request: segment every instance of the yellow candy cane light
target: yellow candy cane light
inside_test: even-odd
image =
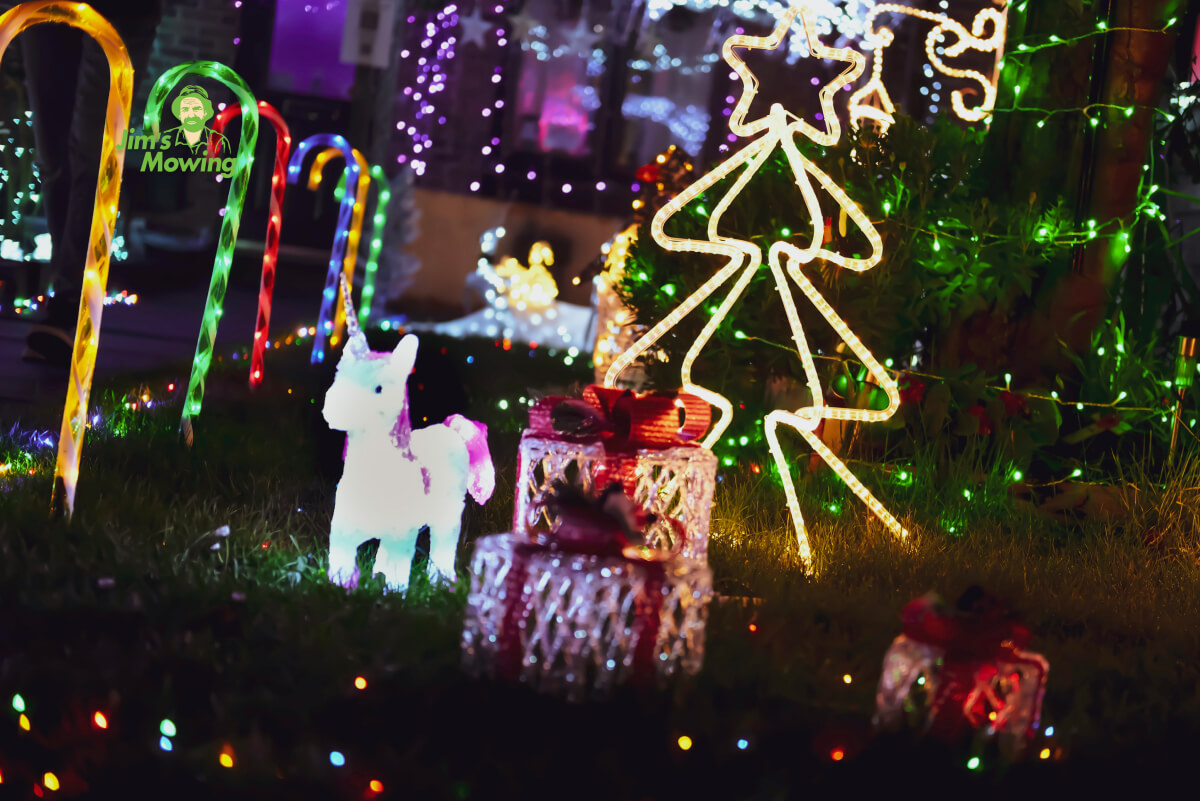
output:
[[[900,4],[887,3],[875,6],[867,15],[865,22],[866,36],[875,46],[870,80],[851,95],[849,106],[851,124],[857,126],[863,118],[874,119],[885,131],[894,121],[894,105],[882,80],[885,49],[894,41],[894,33],[887,26],[875,31],[874,22],[878,16],[885,13],[908,15],[937,23],[925,38],[925,49],[928,62],[935,70],[949,77],[968,79],[978,83],[983,94],[983,101],[975,107],[966,107],[962,89],[951,92],[951,105],[955,114],[964,120],[973,122],[985,119],[994,107],[1006,36],[1007,6],[1002,10],[990,8],[981,9],[973,20],[969,31],[962,24],[942,13],[930,12]],[[968,49],[995,54],[995,63],[990,77],[974,70],[956,68],[947,65],[936,51],[939,42],[945,38],[945,33],[952,33],[956,38],[955,44],[943,48],[945,57],[958,57]],[[990,25],[991,35],[983,35]],[[869,105],[873,97],[878,106]]]
[[[346,286],[353,287],[354,276],[365,211],[371,180],[368,165],[362,153],[355,148],[353,154],[360,171],[350,227],[348,233],[346,252],[343,258],[343,274],[346,280]],[[323,169],[330,159],[343,155],[341,150],[335,147],[327,147],[316,154],[310,170],[307,186],[309,190],[316,190],[321,182]],[[343,286],[339,281],[339,301],[336,305],[334,325],[329,341],[329,346],[334,347],[339,343],[346,324],[347,299],[344,294]]]
[[[128,129],[132,103],[133,69],[123,41],[108,21],[84,3],[45,2],[24,2],[0,16],[0,57],[16,36],[33,25],[49,22],[65,24],[81,30],[98,42],[108,60],[110,81],[97,187],[84,272],[79,315],[71,359],[70,378],[59,441],[52,500],[52,511],[64,512],[69,518],[73,512],[84,434],[88,423],[88,403],[95,365],[114,226],[117,214],[125,150],[116,148]]]
[[[823,147],[837,143],[842,131],[832,102],[838,91],[862,75],[866,59],[853,49],[825,47],[816,37],[812,12],[807,2],[784,12],[772,34],[765,37],[737,35],[724,42],[723,57],[744,83],[744,91],[730,118],[730,131],[744,137],[765,134],[735,153],[664,206],[653,218],[650,231],[655,242],[667,251],[719,255],[727,259],[726,265],[615,360],[604,379],[607,386],[615,386],[619,375],[684,317],[737,274],[737,280],[692,344],[681,365],[682,390],[703,397],[721,412],[702,445],[711,447],[731,423],[732,405],[723,395],[692,383],[692,365],[764,262],[758,243],[721,236],[718,231],[723,215],[778,146],[782,147],[812,222],[810,242],[804,249],[780,240],[770,246],[768,261],[812,395],[812,405],[792,411],[774,410],[764,417],[765,434],[782,480],[804,568],[811,569],[812,554],[790,471],[778,441],[777,428],[780,423],[793,427],[849,487],[900,539],[908,533],[815,433],[822,419],[877,422],[890,418],[900,405],[898,386],[802,272],[803,265],[820,259],[861,273],[874,267],[882,257],[882,240],[865,214],[830,177],[800,153],[793,139],[798,132]],[[757,80],[734,48],[776,49],[783,40],[799,13],[812,56],[843,61],[851,65],[818,93],[825,130],[818,129],[775,104],[767,115],[755,120],[745,119],[757,90]],[[890,400],[887,410],[826,407],[812,354],[786,276],[790,277],[862,363]],[[850,258],[823,248],[823,218],[813,179],[829,194],[870,243],[871,256]],[[746,168],[708,216],[707,240],[681,239],[665,235],[666,220],[742,166]]]

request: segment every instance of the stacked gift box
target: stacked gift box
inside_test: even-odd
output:
[[[514,681],[577,700],[605,693],[622,684],[650,685],[680,673],[695,674],[702,664],[707,606],[713,592],[707,558],[710,512],[716,477],[716,457],[698,444],[711,422],[709,405],[694,396],[676,392],[636,393],[591,385],[580,398],[545,398],[534,405],[520,445],[512,532],[479,539],[471,565],[472,581],[463,636],[464,665],[470,673]]]

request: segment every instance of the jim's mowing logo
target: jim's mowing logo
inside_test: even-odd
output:
[[[206,125],[215,114],[206,90],[196,85],[187,85],[171,103],[170,110],[181,124],[157,134],[132,135],[127,131],[121,146],[128,151],[151,151],[142,156],[141,172],[196,172],[219,173],[228,178],[232,176],[236,159],[229,152],[229,143],[226,137]],[[211,139],[216,141],[216,155],[209,156],[207,147]]]

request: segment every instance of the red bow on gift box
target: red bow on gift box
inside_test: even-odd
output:
[[[541,399],[531,408],[529,430],[537,435],[557,437],[573,441],[602,440],[607,450],[622,451],[696,444],[707,431],[711,421],[711,409],[708,403],[696,396],[676,391],[656,391],[641,393],[590,384],[584,391],[582,399],[553,396]]]
[[[913,640],[940,647],[946,651],[948,658],[985,659],[1003,658],[1027,646],[1031,638],[1029,629],[1013,619],[990,597],[976,587],[966,592],[957,609],[948,608],[940,597],[932,593],[913,600],[900,612],[905,636]]]

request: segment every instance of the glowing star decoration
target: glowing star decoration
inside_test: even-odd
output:
[[[240,141],[223,216],[211,280],[182,414],[180,431],[186,444],[191,445],[193,440],[193,418],[199,414],[204,396],[206,377],[212,362],[218,325],[223,312],[223,306],[257,139],[259,116],[257,101],[249,88],[238,74],[225,65],[210,61],[191,61],[170,69],[155,81],[145,107],[144,127],[158,137],[163,108],[170,93],[184,76],[197,75],[223,83],[237,96],[243,108]]]
[[[352,152],[359,171],[359,178],[347,240],[346,252],[343,261],[343,272],[347,285],[353,288],[354,278],[366,204],[371,182],[368,165],[362,153],[356,147]],[[322,172],[327,162],[342,154],[338,148],[328,147],[317,154],[310,170],[307,188],[314,191],[320,186]],[[335,347],[340,343],[346,320],[346,305],[344,301],[336,306],[334,324],[329,341],[330,347]],[[346,177],[343,172],[342,181]]]
[[[897,384],[802,272],[803,265],[820,259],[862,273],[880,262],[883,242],[868,218],[834,181],[799,152],[793,137],[799,132],[821,146],[833,146],[841,136],[841,127],[832,104],[837,92],[863,74],[864,56],[849,48],[827,48],[816,37],[807,3],[786,10],[770,37],[733,36],[724,44],[723,57],[745,84],[744,90],[730,118],[730,130],[742,138],[765,134],[744,147],[665,205],[652,220],[651,233],[656,243],[671,252],[717,255],[728,259],[724,267],[616,359],[605,376],[605,385],[614,387],[620,374],[684,317],[737,274],[737,280],[690,347],[681,364],[682,390],[705,399],[721,413],[702,445],[711,448],[729,425],[733,406],[725,396],[692,383],[692,365],[763,263],[762,251],[756,242],[729,238],[717,233],[723,215],[777,147],[782,147],[812,221],[810,244],[801,249],[783,240],[769,246],[769,263],[811,391],[812,405],[792,411],[775,410],[764,417],[764,431],[782,480],[803,564],[811,571],[811,551],[788,464],[779,444],[777,428],[780,423],[795,428],[860,499],[901,539],[908,533],[823,442],[815,431],[823,420],[878,422],[889,419],[900,406]],[[845,61],[851,65],[819,92],[824,130],[819,130],[774,104],[766,116],[753,120],[745,119],[757,90],[757,80],[733,48],[774,49],[780,45],[798,12],[814,57]],[[887,410],[826,407],[812,354],[784,270],[864,365],[890,399]],[[822,247],[824,228],[814,178],[869,241],[871,255],[866,258],[848,258]],[[706,241],[668,237],[663,230],[667,221],[690,202],[743,166],[745,170],[709,214]]]
[[[338,148],[345,161],[346,190],[340,204],[337,225],[335,232],[318,321],[315,328],[313,349],[310,362],[316,364],[324,361],[327,341],[334,328],[334,305],[339,293],[340,277],[343,273],[360,172],[360,168],[347,141],[341,135],[327,134],[317,134],[304,139],[297,147],[289,161],[287,179],[289,183],[296,183],[299,179],[301,168],[309,151],[317,147],[332,146]]]
[[[480,48],[484,46],[484,38],[488,31],[492,29],[492,24],[481,17],[480,10],[484,0],[476,0],[475,8],[470,16],[459,15],[459,24],[462,30],[461,41],[465,43],[471,43]]]
[[[286,172],[291,146],[291,138],[287,124],[277,110],[266,101],[258,101],[258,113],[274,126],[276,137],[276,152],[271,185],[271,191],[258,306],[253,345],[249,383],[252,388],[260,386],[263,380],[265,351],[269,336],[269,327],[276,270],[284,194],[286,186]],[[233,102],[216,116],[213,127],[216,134],[221,134],[230,121],[241,114],[241,105]],[[213,137],[209,144],[210,156],[214,156],[219,138]]]
[[[507,26],[511,33],[513,40],[520,42],[524,42],[530,35],[535,30],[542,26],[542,23],[536,18],[527,13],[529,4],[525,4],[520,14],[509,14],[507,18],[508,22]]]
[[[456,414],[436,425],[414,430],[410,421],[407,382],[417,356],[418,337],[406,334],[392,352],[372,353],[354,315],[349,288],[343,278],[342,287],[348,302],[348,339],[338,364],[335,379],[326,395],[323,415],[332,428],[348,432],[344,471],[338,487],[330,532],[329,580],[352,589],[360,577],[356,562],[357,547],[371,539],[380,540],[374,568],[385,574],[388,587],[398,590],[407,587],[418,534],[425,525],[430,529],[430,564],[452,581],[456,578],[455,560],[465,495],[469,492],[477,503],[484,504],[494,492],[495,476],[487,441],[487,426]]]
[[[110,82],[101,148],[99,172],[83,278],[78,320],[72,352],[69,383],[60,433],[51,509],[72,516],[84,436],[88,423],[88,403],[96,359],[125,151],[115,146],[124,139],[129,123],[132,102],[133,70],[125,45],[113,27],[100,15],[83,3],[29,2],[18,5],[0,16],[0,56],[21,32],[40,23],[60,23],[82,30],[99,44],[108,62]]]
[[[551,306],[558,294],[557,284],[547,268],[554,265],[554,254],[549,244],[540,240],[532,246],[529,255],[529,267],[524,267],[516,258],[506,257],[495,269],[496,276],[506,282],[508,302],[519,311],[542,312]]]
[[[875,46],[870,80],[851,95],[849,106],[851,125],[858,126],[863,118],[874,120],[885,130],[894,122],[895,107],[882,80],[884,55],[895,37],[891,29],[884,27],[874,30],[874,21],[882,13],[893,13],[912,16],[936,23],[925,39],[926,57],[932,68],[949,77],[972,80],[978,83],[982,94],[982,102],[972,107],[966,106],[963,89],[951,92],[951,105],[956,115],[966,121],[976,122],[987,118],[994,107],[1006,37],[1007,5],[1003,10],[984,8],[976,15],[969,30],[945,14],[926,11],[899,4],[876,5],[866,16],[866,38]],[[957,68],[947,65],[937,50],[948,32],[955,37],[955,44],[943,47],[944,55],[952,58],[960,56],[968,50],[995,54],[995,63],[990,77],[974,70]],[[984,35],[990,26],[990,34]]]
[[[568,33],[564,34],[564,40],[569,52],[573,53],[585,58],[590,56],[597,43],[601,38],[588,23],[587,16],[587,6],[581,10],[580,16],[575,27]]]

